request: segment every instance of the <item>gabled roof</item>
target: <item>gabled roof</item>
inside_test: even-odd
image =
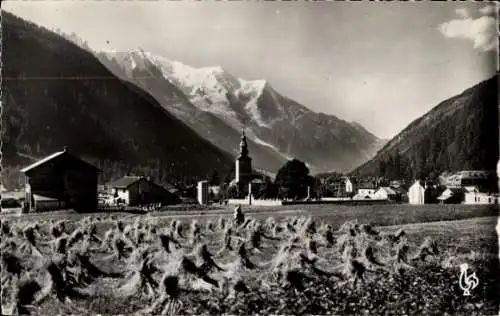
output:
[[[469,193],[472,192],[479,192],[479,190],[477,186],[466,186],[465,185],[464,190]]]
[[[464,193],[467,191],[463,188],[459,187],[460,188],[448,188],[442,192],[438,199],[447,199],[455,195]]]
[[[64,155],[62,154],[70,155],[74,158],[95,169],[95,170],[99,170],[97,167],[73,155],[71,155],[65,148],[65,150],[57,152],[54,153],[46,157],[41,159],[34,163],[20,170],[21,172],[25,173],[46,163],[58,157]]]
[[[33,194],[33,199],[36,201],[58,201],[58,199],[57,198],[49,197],[41,195]]]
[[[24,173],[45,163],[65,153],[65,151],[59,151],[39,160],[36,162],[20,170],[20,171]]]
[[[387,187],[382,187],[378,190],[383,190],[389,195],[395,195],[398,193],[392,189],[393,188]]]
[[[108,186],[112,187],[113,188],[125,189],[127,188],[134,183],[142,179],[143,179],[143,177],[135,176],[125,176],[108,184]]]

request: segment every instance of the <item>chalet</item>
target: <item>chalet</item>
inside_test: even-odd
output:
[[[385,200],[389,200],[394,201],[398,200],[398,193],[393,189],[389,187],[380,187],[373,195],[373,199]]]
[[[108,186],[112,188],[112,194],[116,204],[122,204],[130,206],[136,206],[160,203],[163,205],[168,205],[180,203],[180,198],[176,195],[171,193],[160,185],[154,183],[148,178],[140,176],[126,176],[108,184]]]
[[[464,202],[466,190],[464,188],[460,187],[452,187],[445,189],[437,199],[438,199],[441,204],[459,204]]]
[[[97,204],[97,185],[99,170],[95,166],[84,161],[72,154],[65,147],[64,151],[57,152],[36,162],[20,170],[25,174],[25,211],[46,210],[52,210],[70,208],[80,211],[95,211]]]

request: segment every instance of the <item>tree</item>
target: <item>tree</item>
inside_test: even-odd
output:
[[[225,196],[228,199],[235,199],[243,197],[238,186],[229,186],[226,191]]]
[[[279,188],[280,195],[289,198],[305,198],[307,195],[307,187],[312,185],[312,178],[309,174],[309,170],[305,164],[305,163],[297,159],[293,159],[288,161],[284,166],[279,169],[275,179],[275,183]]]
[[[270,199],[277,198],[278,194],[278,189],[277,185],[274,184],[270,177],[265,177],[264,182],[265,180],[264,184],[260,185],[256,191],[257,192],[252,192],[253,196],[256,199],[260,199],[262,198],[266,199]]]

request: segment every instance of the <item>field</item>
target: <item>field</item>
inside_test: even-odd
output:
[[[246,208],[240,223],[230,217],[230,209],[201,211],[190,213],[170,211],[146,215],[116,214],[66,214],[68,219],[60,221],[57,213],[5,218],[2,222],[2,314],[28,313],[42,315],[76,314],[87,315],[270,314],[301,314],[368,315],[453,314],[490,315],[497,314],[499,305],[498,250],[496,231],[498,209],[489,207],[439,206],[412,207],[408,206],[335,207],[322,205],[256,209]],[[475,271],[480,283],[465,297],[459,285],[460,267],[464,262],[469,265],[469,274]]]

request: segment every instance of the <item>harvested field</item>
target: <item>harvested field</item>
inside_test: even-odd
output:
[[[129,215],[129,217],[91,216],[59,222],[54,217],[6,220],[2,224],[2,314],[28,313],[43,315],[71,314],[86,315],[109,315],[238,314],[395,314],[467,314],[489,315],[498,313],[498,252],[495,216],[450,221],[452,216],[470,216],[470,210],[443,210],[444,221],[391,226],[394,216],[370,217],[375,221],[385,222],[385,226],[369,224],[361,214],[367,210],[351,210],[359,219],[319,210],[283,213],[269,216],[267,211],[247,212],[243,223],[233,223],[227,215],[179,217]],[[481,283],[466,298],[458,285],[460,272],[459,266],[467,262],[472,272],[476,272]],[[408,215],[400,215],[398,221],[410,221],[419,218],[430,219],[437,216],[423,208]],[[370,210],[374,214],[384,211],[378,206]],[[475,209],[483,216],[492,211]]]

